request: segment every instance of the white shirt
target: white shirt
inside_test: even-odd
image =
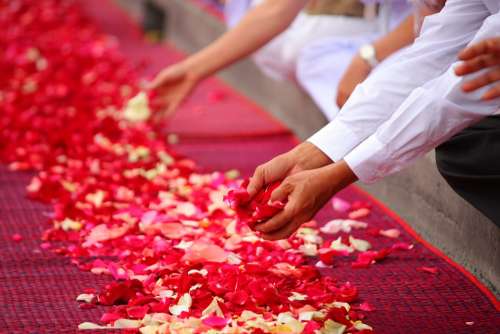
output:
[[[488,86],[473,93],[464,93],[461,89],[461,84],[479,73],[457,78],[453,70],[458,64],[457,55],[465,46],[500,34],[500,0],[448,0],[442,11],[425,19],[420,37],[389,66],[375,72],[354,90],[351,96],[337,117],[308,140],[320,149],[335,162],[344,159],[360,180],[366,182],[373,182],[387,175],[400,170],[456,133],[485,117],[496,113],[500,105],[500,98],[487,102],[479,99],[487,91]]]

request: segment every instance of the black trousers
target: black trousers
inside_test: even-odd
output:
[[[441,174],[455,191],[499,226],[500,226],[500,116],[491,116],[457,134],[449,140],[436,148],[436,159],[438,168]]]

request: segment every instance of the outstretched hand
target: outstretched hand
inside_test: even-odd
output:
[[[489,86],[490,88],[481,98],[485,100],[491,100],[500,96],[500,37],[496,37],[487,39],[467,47],[459,54],[459,59],[464,62],[454,70],[457,76],[462,76],[484,70],[484,73],[471,80],[465,82],[462,87],[464,92],[472,92],[482,87]]]
[[[189,96],[199,82],[199,78],[190,70],[188,65],[184,62],[181,62],[167,67],[160,71],[152,81],[148,84],[147,89],[155,91],[157,93],[160,104],[164,106],[164,110],[155,115],[155,120],[160,121],[172,115],[183,101]]]

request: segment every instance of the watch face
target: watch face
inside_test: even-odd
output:
[[[369,45],[365,45],[360,49],[360,53],[363,58],[366,59],[373,59],[375,56],[373,47]]]

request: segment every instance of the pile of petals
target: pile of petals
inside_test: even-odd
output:
[[[114,328],[134,328],[144,334],[163,333],[194,333],[219,331],[229,333],[372,333],[372,328],[361,321],[369,307],[358,307],[358,290],[352,285],[321,274],[308,257],[318,255],[326,264],[330,255],[368,251],[369,245],[358,239],[332,241],[327,246],[334,253],[327,254],[318,230],[311,226],[302,227],[290,240],[275,242],[263,241],[245,224],[239,224],[234,211],[224,203],[224,196],[232,189],[239,189],[241,182],[231,173],[200,174],[193,160],[177,155],[153,129],[149,120],[152,112],[146,94],[138,92],[135,72],[120,53],[114,39],[101,33],[81,12],[77,4],[69,0],[0,0],[0,159],[13,170],[37,170],[27,189],[29,196],[51,205],[50,227],[44,233],[41,247],[71,258],[80,269],[97,274],[109,275],[111,282],[98,291],[84,289],[77,299],[83,309],[107,304],[99,324],[81,323],[79,329]],[[246,206],[245,193],[234,190],[229,197],[233,207],[251,225],[263,220],[281,210],[283,204],[266,205],[274,184]],[[376,261],[383,255],[367,253],[358,260],[364,264]],[[366,214],[366,210],[357,209],[352,219]]]

